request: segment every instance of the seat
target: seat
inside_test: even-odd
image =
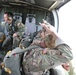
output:
[[[26,31],[25,29],[25,34],[28,35],[28,34],[36,32],[36,20],[34,16],[32,15],[34,14],[27,14],[26,20],[25,23]]]

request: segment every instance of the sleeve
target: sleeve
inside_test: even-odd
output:
[[[48,54],[52,56],[54,55],[56,58],[57,59],[61,62],[63,63],[68,62],[73,59],[73,55],[70,47],[66,44],[62,44],[58,45],[55,49],[52,49],[48,50]]]
[[[48,47],[47,52],[46,54],[45,54],[47,58],[48,56],[53,63],[54,64],[53,67],[60,65],[63,65],[61,64],[66,63],[73,59],[73,55],[70,47],[66,44],[62,44],[58,45],[55,49],[49,49]],[[48,61],[49,61],[49,60],[48,59]]]
[[[60,50],[61,56],[65,58],[64,60],[66,61],[69,61],[73,59],[73,57],[72,50],[68,44],[64,42],[61,38],[57,38],[55,42],[56,46],[55,50],[56,48],[59,52]],[[62,58],[62,60],[63,60],[63,59]],[[65,59],[66,59],[67,60],[65,60]]]

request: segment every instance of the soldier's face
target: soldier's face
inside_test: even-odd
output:
[[[7,20],[7,23],[10,24],[12,23],[12,20]]]
[[[6,14],[4,14],[4,20],[6,23],[8,19],[8,15]]]

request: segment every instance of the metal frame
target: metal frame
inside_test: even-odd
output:
[[[54,18],[54,25],[57,32],[58,32],[59,26],[59,19],[58,14],[58,10],[52,10],[52,11]]]
[[[24,0],[25,1],[17,0],[12,1],[14,0],[1,0],[0,2],[0,6],[6,7],[7,5],[7,7],[12,6],[16,6],[14,5],[18,6],[31,7],[39,9],[47,10],[50,11],[56,8],[58,9],[59,8],[65,4],[66,3],[70,1],[71,0],[45,0],[48,1],[53,1],[55,2],[51,5],[49,5],[51,6],[47,8],[45,7],[40,6],[35,4],[35,0],[30,0],[30,2],[27,2]]]

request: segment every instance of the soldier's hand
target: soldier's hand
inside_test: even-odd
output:
[[[45,29],[47,30],[45,31],[52,33],[52,32],[56,32],[55,28],[45,20],[43,18],[43,23],[38,23]]]
[[[47,32],[54,36],[54,38],[57,38],[57,33],[54,27],[46,21],[44,20],[43,19],[43,23],[38,23],[45,29],[46,29]]]
[[[15,32],[13,35],[13,37],[17,37],[18,36]]]
[[[42,50],[42,54],[46,54],[48,49],[49,48],[46,48]]]
[[[71,70],[70,69],[70,67],[69,63],[66,63],[61,66],[67,71]]]
[[[46,46],[44,42],[42,42],[44,41],[40,42],[41,47],[44,47],[45,49]]]

